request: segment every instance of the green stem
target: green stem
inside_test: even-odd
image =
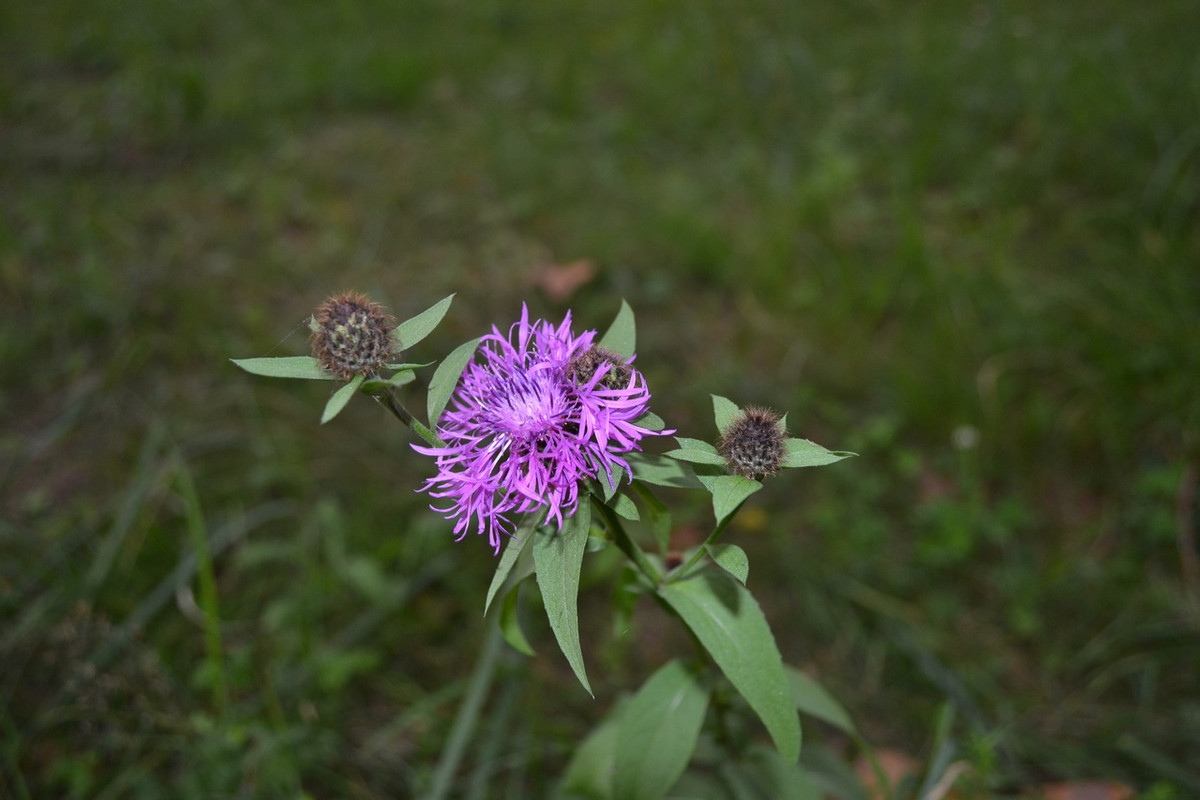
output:
[[[427,800],[443,800],[446,796],[481,714],[501,651],[501,629],[493,614],[484,621],[488,630],[484,645],[472,674],[468,691],[454,723],[446,746],[441,755]]]
[[[598,498],[593,496],[594,504],[605,518],[606,526],[612,534],[614,541],[622,551],[641,571],[653,584],[657,584],[661,581],[662,575],[642,550],[629,536],[619,518],[614,511]]]
[[[437,447],[443,444],[433,431],[415,419],[400,402],[392,389],[388,388],[384,393],[371,392],[372,396],[381,404],[432,447]]]
[[[703,544],[696,549],[686,563],[679,568],[673,571],[673,573],[680,576],[684,575],[702,559],[707,552],[707,546],[715,542],[741,508],[745,501],[743,501],[729,514],[721,521],[707,538]]]

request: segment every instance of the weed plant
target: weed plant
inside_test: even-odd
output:
[[[934,759],[942,744],[971,766],[962,784],[984,796],[1063,779],[1104,775],[1160,798],[1200,795],[1200,656],[1196,489],[1199,458],[1200,73],[1192,2],[767,3],[605,4],[465,2],[236,4],[53,0],[0,7],[0,765],[11,797],[410,796],[431,787],[484,634],[475,599],[495,568],[486,552],[466,558],[412,488],[425,477],[403,431],[365,403],[316,430],[310,416],[329,396],[324,385],[265,386],[238,375],[226,357],[304,353],[307,314],[332,283],[366,290],[404,319],[452,291],[457,305],[419,361],[478,333],[468,320],[507,321],[528,297],[537,315],[608,319],[614,295],[635,300],[647,380],[675,399],[732,393],[787,410],[796,433],[860,453],[853,469],[816,474],[798,495],[768,486],[743,513],[739,538],[758,567],[752,581],[787,661],[805,666],[848,705],[868,741]],[[461,797],[542,796],[603,710],[669,656],[650,615],[622,654],[597,652],[593,702],[555,660],[500,661],[483,739],[451,779]],[[592,277],[569,298],[548,289],[546,268],[586,260]],[[585,570],[581,598],[584,641],[606,641],[595,598]],[[657,409],[681,429],[701,429],[705,400]],[[552,647],[549,629],[531,629],[534,648]]]

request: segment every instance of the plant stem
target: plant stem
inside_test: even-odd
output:
[[[434,448],[443,444],[433,431],[416,420],[399,401],[392,389],[388,388],[384,393],[371,392],[371,395],[401,421],[418,435],[428,444]]]
[[[481,652],[472,674],[469,687],[454,723],[446,746],[438,763],[431,789],[426,796],[427,800],[443,800],[449,791],[455,774],[460,764],[467,745],[479,720],[501,650],[501,628],[492,614],[485,621],[487,635]]]
[[[712,533],[708,536],[703,544],[696,549],[686,563],[672,572],[676,575],[684,575],[703,558],[707,551],[707,546],[715,542],[741,508],[745,501],[743,501],[715,527]]]
[[[657,584],[661,581],[662,575],[642,550],[629,536],[615,512],[598,498],[593,496],[594,503],[604,517],[607,526],[613,536],[614,541],[622,551],[641,571],[652,583]]]

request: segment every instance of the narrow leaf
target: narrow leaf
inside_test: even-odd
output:
[[[748,558],[744,550],[735,544],[709,544],[704,547],[718,565],[745,586],[747,580],[749,567]]]
[[[622,299],[622,304],[615,319],[598,343],[602,347],[619,355],[628,356],[634,355],[636,347],[636,325],[633,311],[626,301]]]
[[[620,516],[629,521],[640,521],[640,516],[636,504],[625,494],[616,495],[611,505],[614,511]]]
[[[397,351],[410,348],[428,336],[442,320],[447,312],[455,295],[451,294],[434,305],[417,315],[399,324],[392,334]]]
[[[809,440],[790,438],[785,441],[785,453],[782,466],[788,468],[818,466],[835,462],[857,454],[841,451],[831,451]]]
[[[692,438],[675,436],[675,438],[681,449],[691,451],[697,451],[706,453],[717,454],[717,450],[711,443],[701,440]]]
[[[345,407],[364,382],[364,376],[360,374],[355,376],[348,383],[337,390],[329,399],[322,414],[320,424],[324,424],[336,417]]]
[[[714,417],[718,430],[723,433],[730,424],[742,413],[738,406],[726,398],[714,394],[712,396],[714,412]]]
[[[612,479],[610,484],[607,474],[596,479],[601,491],[601,495],[606,503],[616,494],[617,490],[625,476],[624,470],[621,466],[617,465],[612,467]]]
[[[613,768],[621,722],[629,701],[625,701],[618,704],[587,737],[573,754],[564,773],[561,789],[565,798],[586,798],[590,800],[608,800],[613,797],[612,790]]]
[[[259,376],[316,380],[337,380],[335,376],[321,369],[316,359],[309,356],[296,356],[294,357],[276,357],[237,359],[230,359],[233,363],[246,371]]]
[[[613,796],[633,800],[656,800],[663,797],[684,771],[694,752],[709,700],[709,691],[682,662],[674,659],[659,669],[632,698],[624,712],[617,737],[613,779]]]
[[[479,337],[462,344],[450,353],[437,368],[430,382],[427,398],[427,414],[430,427],[435,428],[467,365],[472,359],[479,342]]]
[[[741,505],[748,497],[762,488],[762,483],[737,475],[699,475],[698,480],[713,494],[713,507],[717,525],[719,525]]]
[[[520,583],[510,589],[502,602],[499,621],[502,633],[506,641],[516,650],[528,656],[534,656],[535,654],[522,629],[519,621],[518,606]]]
[[[533,539],[536,525],[540,518],[540,514],[532,513],[525,516],[509,541],[501,556],[486,596],[484,614],[486,615],[495,596],[513,569],[522,553]]]
[[[697,463],[718,466],[723,466],[727,463],[724,458],[715,452],[710,453],[706,451],[698,449],[676,449],[666,452],[665,456],[675,459],[692,463]]]
[[[580,503],[575,514],[565,520],[560,532],[544,528],[535,535],[533,550],[537,579],[551,627],[562,651],[584,688],[594,696],[585,673],[578,631],[577,597],[582,560],[587,545],[591,514],[591,503]]]
[[[668,509],[643,483],[636,483],[632,485],[635,492],[642,501],[647,511],[648,519],[661,552],[666,553],[669,547],[672,517]]]
[[[800,750],[800,723],[791,696],[789,681],[772,633],[756,601],[747,590],[723,571],[706,570],[689,578],[665,585],[659,591],[660,597],[676,611],[697,637],[733,685],[742,695],[762,720],[780,753],[788,763],[795,763]]]
[[[678,488],[701,488],[702,486],[693,470],[684,463],[658,455],[653,455],[642,453],[630,453],[624,457],[633,470],[633,478],[648,484]]]
[[[747,754],[746,760],[753,770],[758,780],[765,783],[766,796],[774,800],[820,800],[824,796],[819,790],[816,784],[803,767],[786,761],[774,750],[757,744],[752,746]]]
[[[369,394],[373,394],[384,392],[390,388],[397,388],[412,382],[415,378],[415,372],[406,369],[396,373],[388,379],[374,378],[370,378],[365,381],[363,385],[363,390]]]
[[[666,426],[665,421],[660,417],[652,412],[648,411],[634,420],[634,424],[651,431],[662,431]]]
[[[849,734],[856,735],[857,731],[847,711],[833,696],[818,683],[794,667],[786,666],[793,700],[798,711],[821,719]]]

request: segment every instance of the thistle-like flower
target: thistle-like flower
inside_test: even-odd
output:
[[[546,519],[560,525],[578,508],[581,480],[602,477],[615,489],[614,468],[621,467],[629,475],[629,465],[620,455],[640,449],[639,440],[656,432],[635,423],[647,410],[650,396],[642,375],[626,359],[593,346],[596,331],[572,335],[569,312],[558,328],[543,319],[531,323],[526,307],[506,337],[496,328],[480,340],[479,359],[468,364],[437,430],[444,447],[413,446],[416,451],[436,457],[438,473],[423,485],[432,497],[449,501],[447,508],[431,507],[455,521],[454,531],[460,541],[470,530],[487,536],[498,553],[503,534],[512,532],[512,515],[545,509]],[[580,370],[581,359],[593,365]]]
[[[366,296],[355,292],[344,292],[330,297],[317,307],[310,324],[312,354],[323,369],[343,380],[348,380],[358,374],[368,375],[376,372],[385,366],[392,354],[392,334],[397,322],[379,304],[371,302]]]
[[[717,444],[717,451],[723,457],[730,472],[751,479],[761,478],[775,473],[781,466],[784,458],[786,433],[780,423],[781,417],[773,411],[764,408],[749,406],[724,430]]]

